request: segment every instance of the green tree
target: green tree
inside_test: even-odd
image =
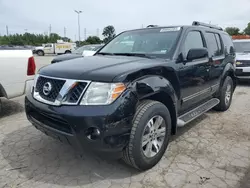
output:
[[[105,37],[103,41],[106,43],[115,37],[115,30],[114,26],[110,25],[106,26],[103,30],[102,36],[103,35]]]
[[[236,27],[227,27],[225,30],[230,36],[235,35],[239,35],[240,33],[240,29]]]
[[[100,44],[102,42],[100,38],[96,36],[90,36],[86,39],[85,43],[86,42],[90,44]]]
[[[62,37],[55,33],[51,33],[50,36],[39,34],[35,34],[27,33],[27,32],[23,34],[15,34],[6,36],[0,36],[0,45],[41,45],[45,43],[56,43],[57,41],[58,40],[62,38]]]
[[[247,26],[244,30],[244,33],[248,35],[250,35],[250,21]]]

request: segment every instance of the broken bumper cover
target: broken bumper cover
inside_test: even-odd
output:
[[[77,148],[90,150],[101,154],[106,153],[110,154],[111,153],[120,154],[128,142],[131,129],[132,120],[135,109],[136,100],[132,93],[126,92],[127,97],[120,97],[115,102],[110,105],[102,106],[82,106],[78,105],[74,106],[61,106],[59,107],[47,105],[37,101],[29,93],[25,98],[25,109],[28,120],[39,130],[47,135],[69,144]],[[88,136],[92,134],[95,136]],[[95,133],[92,133],[94,129]],[[134,106],[134,108],[130,107]]]

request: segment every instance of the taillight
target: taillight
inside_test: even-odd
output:
[[[28,59],[28,63],[27,74],[28,76],[35,75],[36,70],[36,66],[35,61],[33,56]]]

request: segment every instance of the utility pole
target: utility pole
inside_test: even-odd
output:
[[[50,36],[52,28],[50,23],[49,30],[49,36]]]
[[[79,44],[81,39],[80,36],[80,15],[82,12],[83,11],[79,11],[75,10],[75,11],[78,15],[78,32],[79,42]]]
[[[97,37],[99,37],[99,28],[97,28]]]
[[[87,31],[85,27],[84,29],[84,40],[88,39],[87,38]]]
[[[6,25],[6,33],[8,37],[9,34],[8,25]]]
[[[66,37],[66,27],[64,27],[64,37]]]

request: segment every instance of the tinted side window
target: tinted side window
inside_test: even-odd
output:
[[[222,34],[223,44],[224,42],[225,51],[229,54],[233,54],[234,52],[234,46],[232,40],[229,35],[225,34]]]
[[[185,40],[184,47],[184,52],[187,56],[187,54],[190,49],[197,48],[203,48],[204,46],[204,45],[201,34],[199,31],[193,31],[189,32]]]
[[[222,55],[223,53],[223,48],[221,42],[221,40],[219,34],[215,34],[216,39],[218,47],[218,55]]]
[[[214,33],[207,32],[206,35],[208,45],[210,52],[211,50],[212,55],[216,56],[220,55],[220,51],[217,44],[216,38]]]

